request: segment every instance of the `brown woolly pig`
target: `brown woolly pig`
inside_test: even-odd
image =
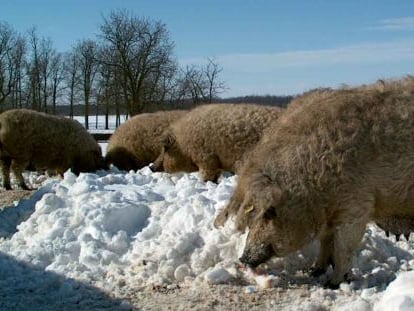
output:
[[[361,90],[370,90],[398,92],[400,91],[405,92],[414,92],[414,76],[407,76],[406,78],[394,80],[379,80],[372,84],[363,85],[358,88]],[[316,88],[305,92],[293,98],[288,107],[289,110],[301,108],[300,107],[302,104],[307,103],[305,104],[317,103],[325,97],[329,96],[338,91],[337,89],[329,88]],[[354,87],[344,85],[342,90],[351,90],[356,88]]]
[[[375,223],[382,229],[385,231],[387,236],[391,233],[395,234],[398,242],[401,234],[408,240],[411,232],[414,232],[414,218],[398,217],[384,217],[380,219],[375,219]],[[370,90],[376,89],[377,90],[387,90],[393,92],[414,92],[414,76],[407,76],[407,78],[395,80],[379,80],[375,83],[361,86],[361,89]],[[289,105],[289,109],[296,109],[304,103],[318,102],[326,96],[336,91],[335,89],[327,88],[318,88],[306,92],[294,98]],[[350,87],[344,86],[344,88],[352,89]]]
[[[163,150],[161,154],[154,163],[153,170],[158,171],[164,170],[171,173],[181,171],[190,172],[199,170],[204,181],[216,181],[220,175],[222,171],[228,171],[235,172],[246,154],[255,146],[262,136],[264,130],[280,116],[282,109],[275,107],[269,107],[250,104],[210,104],[195,108],[182,118],[172,124],[165,134]]]
[[[161,152],[162,146],[160,138],[165,129],[169,126],[171,122],[175,121],[182,117],[187,111],[161,111],[153,113],[146,113],[134,116],[126,122],[119,126],[115,132],[111,136],[108,145],[105,159],[107,164],[112,164],[123,170],[137,170],[153,162]]]
[[[414,232],[414,218],[400,217],[384,217],[382,218],[376,218],[375,222],[380,228],[384,230],[388,237],[391,233],[395,234],[398,242],[401,234],[408,240],[411,232]],[[395,80],[379,80],[375,83],[361,86],[360,89],[371,90],[387,90],[393,92],[414,92],[414,76],[407,76],[407,78]],[[304,103],[318,102],[326,96],[336,91],[335,89],[327,88],[317,88],[306,92],[294,98],[289,105],[289,109],[296,109]],[[348,85],[343,87],[345,88],[352,89]]]
[[[2,169],[3,187],[11,190],[10,179],[10,170],[14,173],[21,188],[28,189],[21,172],[28,168],[32,170],[52,170],[62,174],[70,167],[75,174],[82,172],[90,172],[104,167],[100,146],[78,121],[25,109],[13,109],[0,114],[0,164]]]
[[[337,287],[350,270],[352,257],[363,236],[367,222],[384,218],[414,218],[414,91],[403,84],[391,82],[380,88],[375,86],[338,90],[314,101],[306,101],[296,109],[288,109],[281,117],[275,126],[270,129],[251,155],[241,171],[237,188],[228,205],[216,220],[216,226],[223,224],[228,216],[235,213],[238,229],[243,230],[250,228],[245,248],[240,262],[256,267],[273,256],[284,256],[299,249],[316,238],[321,242],[321,249],[313,271],[315,276],[325,272],[329,265],[333,265],[333,273],[327,285]]]

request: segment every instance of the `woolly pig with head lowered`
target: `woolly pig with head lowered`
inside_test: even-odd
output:
[[[350,270],[354,253],[361,241],[368,221],[384,219],[412,218],[414,214],[414,95],[413,88],[403,87],[404,83],[385,83],[383,87],[366,87],[339,90],[326,94],[319,99],[304,101],[302,105],[287,110],[281,117],[276,125],[270,129],[251,155],[241,171],[237,187],[227,207],[216,219],[216,226],[223,224],[228,216],[235,213],[237,226],[241,230],[249,229],[246,245],[240,261],[251,266],[257,266],[273,256],[281,257],[298,250],[313,240],[318,239],[322,245],[312,273],[316,276],[325,272],[331,263],[334,271],[327,285],[335,288],[343,281]]]
[[[0,114],[0,164],[2,169],[3,187],[11,190],[10,179],[10,170],[15,174],[18,184],[21,188],[28,189],[21,174],[27,168],[38,170],[53,170],[62,174],[70,167],[75,174],[82,172],[91,172],[104,167],[100,146],[78,121],[25,109],[13,109]]]
[[[158,156],[161,152],[162,146],[160,138],[165,129],[173,122],[185,115],[186,111],[173,110],[175,111],[161,111],[153,113],[147,113],[136,115],[118,127],[115,132],[111,135],[108,145],[105,160],[108,165],[112,164],[123,170],[137,170],[155,161]]]
[[[203,181],[216,181],[220,175],[222,171],[228,171],[235,172],[247,153],[255,146],[262,136],[265,129],[271,124],[277,120],[281,113],[281,108],[248,104],[209,104],[192,109],[187,115],[172,124],[164,136],[162,153],[154,163],[153,170],[171,172],[191,172],[199,170]]]

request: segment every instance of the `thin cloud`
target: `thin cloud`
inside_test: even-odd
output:
[[[327,49],[307,50],[292,51],[273,53],[232,54],[215,56],[215,60],[227,71],[234,71],[246,73],[250,73],[271,72],[283,68],[295,68],[317,66],[323,66],[344,64],[375,63],[414,60],[414,40],[405,40],[407,41],[367,43]],[[185,59],[180,61],[181,64],[201,64],[205,63],[205,59],[197,58]]]
[[[414,17],[404,17],[400,18],[392,18],[381,20],[378,24],[371,27],[368,29],[379,30],[402,31],[413,31],[414,29]]]

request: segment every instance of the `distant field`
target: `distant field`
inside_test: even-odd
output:
[[[98,142],[102,149],[103,156],[106,154],[107,146],[107,142],[111,134],[115,131],[116,127],[116,115],[110,115],[108,125],[109,129],[105,129],[105,115],[99,115],[98,117],[94,116],[90,116],[88,119],[89,123],[89,131],[95,138]],[[85,120],[84,116],[74,116],[74,119],[78,121],[83,125]],[[121,118],[121,124],[127,120],[124,114]]]
[[[109,133],[113,132],[116,128],[116,116],[114,115],[110,115],[109,117],[108,124],[109,130],[105,129],[105,116],[103,115],[100,115],[96,116],[90,116],[88,117],[89,127],[89,131],[94,133],[101,132],[109,132]],[[85,123],[85,117],[83,116],[74,116],[74,119],[78,121],[83,124]],[[127,119],[125,115],[121,115],[120,120],[121,124],[124,123]]]

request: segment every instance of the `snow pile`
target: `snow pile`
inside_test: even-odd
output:
[[[113,286],[108,281],[118,277],[120,272],[129,272],[129,276],[142,285],[159,284],[166,284],[183,281],[187,278],[201,277],[213,283],[228,281],[231,276],[222,269],[222,265],[233,266],[233,262],[238,258],[236,251],[241,240],[232,229],[215,230],[212,225],[216,210],[223,207],[228,200],[234,188],[234,177],[228,178],[219,184],[201,182],[196,174],[177,176],[160,173],[153,173],[147,168],[137,173],[117,173],[97,175],[93,174],[81,174],[78,178],[70,172],[66,173],[63,181],[53,183],[53,192],[50,185],[38,191],[45,194],[36,204],[30,218],[18,225],[16,234],[13,229],[8,235],[12,235],[10,239],[0,244],[0,251],[7,253],[41,268],[81,280],[92,280],[94,284],[103,287]],[[20,206],[9,211],[19,211]]]
[[[400,274],[397,279],[390,284],[387,289],[378,305],[375,309],[375,311],[405,311],[414,310],[414,271],[404,273]]]
[[[75,301],[92,289],[84,287],[91,284],[104,292],[120,294],[138,286],[167,286],[195,284],[199,282],[214,284],[234,282],[246,277],[236,268],[236,263],[242,249],[245,236],[235,231],[234,224],[230,222],[220,230],[214,228],[213,223],[216,213],[225,206],[232,194],[237,180],[237,176],[224,176],[218,184],[201,182],[197,173],[172,175],[164,173],[153,173],[147,168],[134,172],[125,173],[114,169],[96,174],[81,174],[77,177],[70,172],[66,173],[63,180],[52,180],[39,189],[31,199],[22,201],[7,213],[0,212],[0,233],[3,238],[0,242],[0,265],[0,288],[9,288],[5,295],[16,294],[13,288],[34,289],[47,293],[49,287],[58,286],[60,298],[70,297]],[[292,284],[310,283],[312,289],[309,299],[299,298],[302,309],[327,308],[335,306],[336,310],[372,310],[376,302],[382,297],[375,310],[385,310],[383,305],[398,304],[414,308],[414,300],[410,293],[414,292],[414,273],[405,271],[414,270],[414,234],[408,242],[404,239],[398,242],[394,238],[386,238],[383,231],[373,225],[368,227],[363,244],[355,259],[352,282],[342,284],[340,289],[335,291],[324,289],[321,285],[325,277],[315,280],[301,270],[311,266],[318,250],[317,242],[302,251],[282,259],[273,259],[266,268],[273,273],[272,285],[287,288]],[[31,285],[26,283],[24,276],[28,270],[21,265],[28,266],[36,277],[31,277]],[[388,285],[398,274],[399,278],[386,289]],[[249,287],[249,293],[261,289]],[[11,265],[12,259],[19,262]],[[19,216],[23,209],[24,218]],[[408,310],[401,307],[394,310]]]

